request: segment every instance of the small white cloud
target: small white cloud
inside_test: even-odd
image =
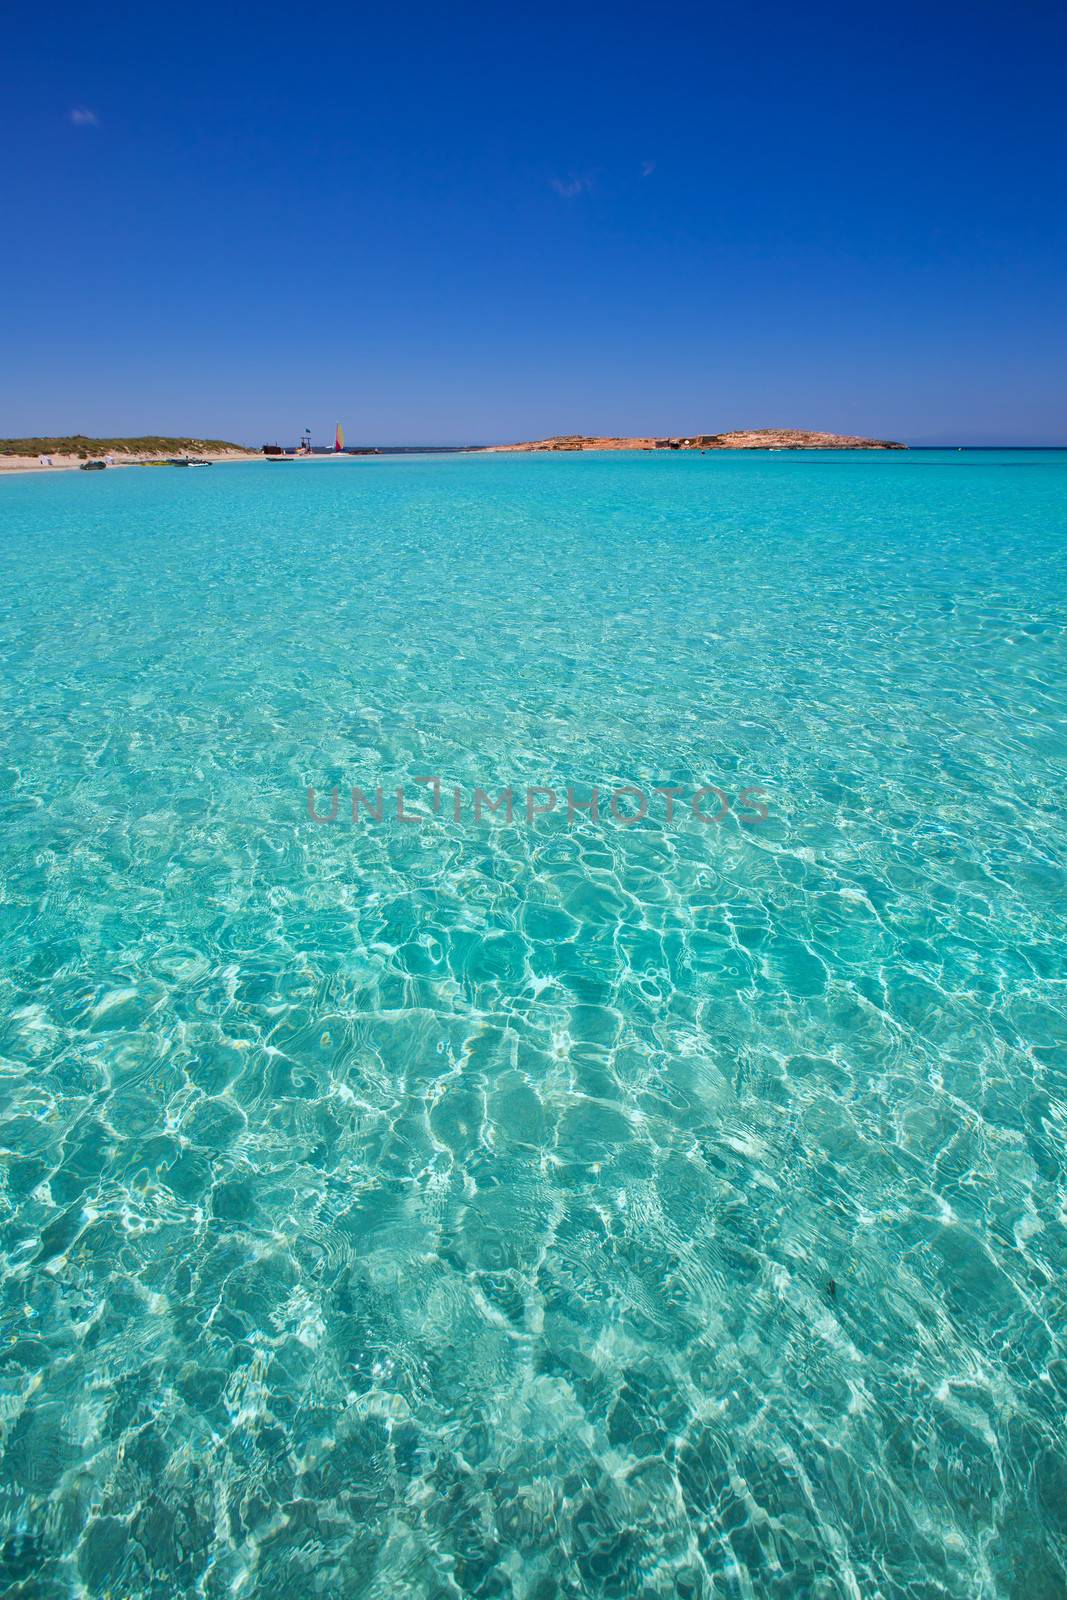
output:
[[[75,126],[99,126],[99,121],[97,114],[91,109],[84,107],[73,107],[69,113],[69,121]]]
[[[642,177],[648,177],[655,171],[656,163],[654,160],[645,160],[641,165],[641,173]]]
[[[573,176],[567,179],[555,178],[550,179],[550,185],[556,193],[565,198],[573,198],[592,187],[592,181],[587,177],[577,177]]]

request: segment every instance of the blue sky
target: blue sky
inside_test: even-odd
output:
[[[585,6],[430,5],[141,9],[61,5],[6,35],[0,86],[5,173],[0,434],[163,431],[291,442],[305,425],[324,443],[341,417],[350,442],[488,441],[564,432],[647,433],[788,424],[932,441],[1067,443],[1067,211],[1064,188],[1066,15],[1062,6]]]

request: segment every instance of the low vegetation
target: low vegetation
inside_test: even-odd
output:
[[[191,452],[215,452],[244,450],[243,446],[220,440],[157,436],[121,438],[92,438],[85,436],[66,436],[14,439],[0,439],[0,455],[19,456],[34,456],[42,454],[88,457],[109,454],[173,454]]]

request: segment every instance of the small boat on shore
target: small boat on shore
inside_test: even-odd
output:
[[[263,455],[268,461],[277,462],[316,458],[316,452],[312,446],[310,429],[305,429],[298,447],[292,451],[284,450],[277,445],[263,446]],[[319,460],[328,454],[338,455],[344,453],[344,436],[342,426],[339,422],[336,426],[334,445],[331,453],[320,449],[317,453]]]
[[[93,471],[106,470],[107,466],[106,462],[102,460],[92,460],[80,463],[79,470],[86,471]]]
[[[310,429],[306,428],[303,432],[299,446],[291,453],[277,454],[271,453],[267,459],[274,461],[291,461],[297,459],[312,457],[313,453]]]

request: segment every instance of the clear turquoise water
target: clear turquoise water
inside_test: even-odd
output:
[[[922,455],[453,458],[61,476],[0,481],[2,971],[0,975],[0,1592],[22,1596],[572,1596],[1061,1597],[1067,1592],[1066,1059],[1063,976],[1067,454]],[[425,773],[455,784],[763,784],[766,824],[577,820],[316,826],[305,814],[305,786],[396,784]]]

